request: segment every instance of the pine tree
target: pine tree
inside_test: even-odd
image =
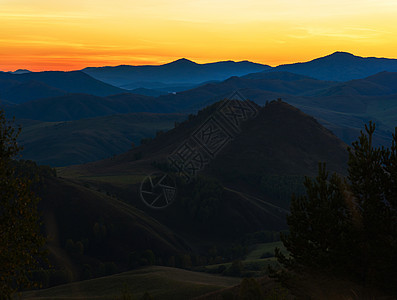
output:
[[[394,133],[391,148],[377,147],[372,146],[372,139],[376,126],[371,122],[365,128],[365,133],[361,132],[358,141],[353,142],[352,147],[348,149],[349,153],[348,170],[349,187],[356,205],[356,210],[359,214],[359,220],[354,241],[351,246],[356,251],[355,264],[358,277],[362,280],[365,285],[387,285],[394,279],[395,286],[397,286],[397,165],[397,135]]]
[[[397,127],[390,148],[380,147],[374,147],[372,143],[375,126],[371,121],[359,138],[348,149],[349,156],[348,165],[348,175],[346,180],[335,174],[329,177],[324,165],[320,165],[318,177],[313,180],[306,177],[305,183],[306,195],[292,198],[290,214],[287,218],[290,233],[281,237],[285,246],[290,253],[289,257],[282,255],[278,249],[276,255],[280,263],[290,270],[314,269],[318,271],[346,275],[368,287],[373,286],[391,291],[397,292]]]
[[[298,197],[293,196],[290,209],[290,214],[287,218],[287,222],[289,226],[289,235],[280,235],[284,245],[291,255],[288,259],[277,250],[277,256],[282,263],[291,268],[308,267],[312,268],[333,269],[338,266],[336,263],[341,256],[345,256],[345,246],[349,239],[351,232],[351,218],[349,210],[344,200],[345,188],[345,181],[339,176],[334,174],[330,177],[326,169],[325,164],[319,164],[319,171],[318,175],[314,180],[306,176],[304,184],[306,189],[306,195]]]
[[[37,209],[38,198],[31,192],[29,179],[17,176],[15,172],[15,164],[13,160],[20,150],[16,140],[20,130],[14,128],[13,124],[6,120],[4,112],[0,110],[0,299],[9,299],[15,290],[19,288],[29,286],[30,282],[29,277],[29,271],[38,266],[39,260],[43,253],[42,248],[45,241],[39,232],[39,228],[40,224]]]

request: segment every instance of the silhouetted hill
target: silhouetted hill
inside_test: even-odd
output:
[[[271,100],[280,98],[314,117],[322,124],[348,143],[356,139],[365,123],[372,119],[379,125],[373,140],[377,144],[387,144],[390,140],[390,135],[397,123],[396,115],[397,107],[395,92],[397,84],[395,72],[384,72],[362,79],[341,83],[317,80],[306,76],[285,72],[253,73],[243,77],[232,77],[224,81],[208,83],[187,91],[168,94],[157,97],[146,97],[128,93],[110,96],[104,98],[87,95],[71,94],[60,97],[38,100],[14,106],[7,105],[6,109],[8,117],[14,115],[18,118],[33,119],[47,121],[59,121],[74,120],[121,113],[140,112],[168,113],[173,112],[189,113],[197,111],[205,106],[229,96],[233,91],[238,90],[249,99],[261,105]]]
[[[43,183],[44,187],[40,193],[40,209],[43,215],[45,229],[49,237],[48,246],[50,253],[50,262],[57,268],[65,269],[72,274],[74,280],[87,279],[117,272],[139,266],[141,253],[148,249],[154,252],[155,256],[166,261],[171,256],[188,252],[189,248],[180,237],[162,224],[135,208],[87,185],[83,186],[61,178],[46,178]]]
[[[331,170],[344,173],[347,159],[346,145],[311,117],[284,102],[271,102],[265,107],[260,108],[256,118],[243,123],[240,133],[231,140],[203,170],[197,178],[193,177],[192,182],[187,184],[177,179],[177,199],[172,205],[162,210],[153,210],[144,205],[139,195],[139,186],[146,175],[164,170],[167,157],[188,139],[209,116],[216,111],[218,103],[208,107],[170,131],[159,135],[153,140],[113,158],[77,166],[63,168],[60,175],[98,187],[137,207],[171,229],[191,244],[199,249],[234,241],[249,233],[265,230],[281,230],[286,228],[285,217],[292,192],[302,193],[303,175],[315,175],[319,161],[326,162]],[[136,178],[134,184],[131,178]]]
[[[18,74],[31,73],[31,71],[26,69],[19,69],[17,70],[12,72],[8,72],[14,74]]]
[[[231,76],[240,76],[250,73],[262,71],[271,67],[246,61],[236,62],[230,61],[202,64],[198,64],[186,59],[179,59],[179,60],[166,64],[158,66],[127,66],[125,65],[113,67],[87,68],[83,69],[84,72],[102,81],[118,86],[128,85],[130,89],[133,88],[145,87],[142,82],[150,83],[157,82],[168,84],[184,83],[195,84],[211,80],[223,80]],[[140,82],[142,85],[135,85]]]
[[[29,119],[45,121],[66,121],[121,113],[140,112],[165,112],[169,111],[166,107],[155,99],[147,96],[126,93],[107,97],[101,97],[85,94],[66,94],[68,95],[52,98],[48,98],[31,101],[13,106],[7,108],[7,116],[15,116],[20,119]]]
[[[379,96],[397,94],[397,72],[388,72],[384,71],[377,74],[370,76],[366,78],[353,80],[338,84],[322,91],[315,93],[316,96],[329,96],[334,95],[353,96],[357,95],[366,96]]]
[[[241,78],[246,79],[253,79],[272,80],[292,81],[305,80],[315,80],[319,81],[316,79],[311,77],[293,73],[285,71],[276,71],[270,70],[266,72],[261,72],[248,74],[243,76],[241,76]]]
[[[222,82],[207,84],[191,90],[171,95],[159,96],[159,100],[172,106],[182,112],[196,111],[204,106],[225,98],[235,90],[239,90],[245,97],[261,105],[269,101],[280,98],[313,116],[322,124],[331,130],[346,142],[350,143],[355,140],[366,123],[370,120],[376,121],[378,128],[374,140],[377,145],[389,143],[391,134],[397,125],[396,108],[397,103],[395,91],[397,84],[394,72],[383,72],[366,78],[342,83],[318,80],[286,72],[269,72],[265,73],[250,74],[241,78],[232,77]],[[252,77],[258,79],[248,79]]]
[[[301,95],[330,87],[336,84],[333,82],[323,81],[307,77],[286,72],[270,72],[264,73],[251,74],[245,77],[239,77],[233,76],[224,81],[206,84],[190,90],[158,97],[158,100],[171,106],[179,111],[197,111],[205,106],[229,96],[234,90],[242,90],[244,95],[249,90],[263,90],[268,96],[266,100],[272,100],[285,95]],[[251,98],[249,99],[257,102],[257,99]]]
[[[345,52],[336,52],[332,54],[306,62],[281,65],[272,69],[272,71],[286,71],[304,75],[323,80],[340,81],[345,81],[363,78],[384,71],[397,72],[397,59],[378,58],[370,57],[361,57]]]
[[[266,106],[259,109],[259,115],[254,119],[245,123],[241,131],[206,167],[205,172],[213,175],[225,182],[240,182],[249,179],[244,185],[249,185],[252,193],[259,193],[261,177],[265,175],[283,175],[300,176],[316,174],[319,161],[327,162],[331,170],[344,173],[347,158],[346,145],[329,131],[320,125],[316,120],[284,102],[272,102]],[[110,159],[74,167],[79,172],[90,174],[121,174],[149,172],[153,172],[152,161],[164,161],[175,149],[191,136],[192,132],[200,126],[216,108],[218,104],[214,104],[201,112],[197,116],[169,131],[157,137],[151,142],[123,154]],[[137,152],[143,155],[142,159],[136,160]],[[254,181],[251,177],[255,177]]]
[[[318,168],[318,162],[327,162],[329,169],[341,173],[345,172],[347,158],[346,145],[331,132],[322,126],[312,117],[302,112],[296,108],[284,102],[274,101],[260,109],[257,117],[244,123],[240,134],[230,143],[222,151],[209,165],[208,172],[231,182],[235,179],[251,178],[252,184],[260,185],[260,181],[254,181],[259,175],[305,175],[309,176],[317,174]]]
[[[1,91],[0,98],[7,101],[18,104],[33,100],[43,98],[62,96],[68,93],[60,89],[49,86],[43,82],[35,81],[20,82],[12,80],[4,80],[0,79],[0,85]]]
[[[155,97],[157,97],[163,95],[168,94],[168,92],[164,92],[159,90],[143,88],[136,88],[131,90],[131,93],[148,96]]]
[[[3,80],[2,89],[3,91],[0,95],[3,99],[3,93],[14,98],[19,97],[17,103],[25,102],[29,100],[43,98],[49,96],[49,92],[53,92],[52,96],[59,96],[62,90],[63,94],[70,93],[85,93],[100,96],[106,96],[126,92],[126,90],[121,89],[95,79],[83,72],[77,71],[68,72],[54,71],[48,71],[44,72],[34,72],[18,74],[5,73],[5,72],[0,73],[0,80]],[[21,84],[25,84],[20,87],[20,94],[14,96],[12,90],[7,93],[7,88],[15,88],[15,82],[19,82]],[[7,87],[4,81],[8,81],[11,85]],[[30,94],[35,93],[35,98],[33,98]],[[57,95],[53,93],[57,90]],[[26,96],[26,99],[21,97]],[[41,88],[43,91],[39,92]],[[5,100],[11,100],[6,98],[5,98]]]
[[[134,82],[134,83],[121,86],[121,88],[125,88],[126,89],[131,91],[129,92],[135,93],[135,91],[143,88],[144,89],[148,89],[153,90],[159,92],[161,92],[161,94],[166,94],[174,92],[179,92],[184,91],[195,88],[199,86],[213,81],[207,81],[204,83],[199,84],[183,83],[174,83],[168,84],[160,82]]]
[[[139,146],[141,139],[149,137],[155,136],[157,131],[163,130],[164,131],[174,127],[174,123],[183,121],[186,117],[185,115],[173,114],[159,114],[136,113],[132,114],[122,114],[71,121],[63,122],[43,122],[31,120],[22,120],[20,119],[16,122],[22,126],[22,131],[17,142],[24,148],[21,154],[23,159],[28,159],[33,160],[40,164],[50,165],[55,167],[76,164],[80,164],[110,157],[127,151],[132,148],[132,143]]]

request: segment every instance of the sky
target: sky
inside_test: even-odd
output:
[[[0,71],[11,71],[22,68],[34,71],[49,70],[75,70],[90,66],[164,64],[183,57],[199,63],[204,63],[225,60],[248,60],[273,66],[286,63],[306,61],[338,51],[345,51],[361,56],[397,58],[397,0],[391,0],[227,0],[40,0],[0,0]]]

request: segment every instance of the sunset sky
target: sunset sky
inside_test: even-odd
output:
[[[248,60],[272,65],[309,60],[338,51],[347,51],[359,56],[397,57],[397,0],[391,0],[270,0],[117,0],[0,0],[0,70],[6,71],[26,68],[34,71],[45,70],[71,70],[91,66],[130,64],[134,65],[166,63],[184,57],[200,63],[224,60]]]

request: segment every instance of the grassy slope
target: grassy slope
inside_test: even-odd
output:
[[[66,240],[81,241],[88,239],[88,244],[84,249],[84,256],[76,256],[72,254],[56,255],[53,264],[63,266],[65,261],[71,260],[74,267],[70,268],[75,279],[81,278],[83,264],[86,263],[95,265],[100,262],[113,261],[125,269],[129,261],[129,254],[134,251],[141,251],[151,248],[157,257],[167,257],[188,251],[186,244],[173,232],[166,227],[136,208],[100,192],[63,179],[55,178],[49,178],[45,180],[45,188],[41,195],[42,200],[40,204],[44,220],[46,232],[50,238],[49,243],[50,249],[65,248]],[[106,228],[106,234],[98,239],[93,230],[96,223],[103,224]]]
[[[235,238],[245,233],[263,230],[280,230],[285,227],[284,210],[277,208],[281,204],[264,194],[260,187],[260,178],[265,174],[291,174],[304,175],[317,173],[318,161],[327,161],[331,170],[342,172],[347,154],[343,143],[313,119],[287,104],[275,101],[262,109],[257,119],[244,125],[243,130],[209,165],[209,171],[224,182],[227,188],[224,193],[222,208],[217,219],[217,226],[202,237],[197,234],[202,227],[189,220],[182,202],[177,200],[172,206],[159,212],[148,209],[136,195],[140,176],[156,170],[150,163],[155,160],[161,161],[188,137],[208,116],[208,112],[200,115],[160,136],[152,142],[113,158],[83,165],[64,168],[58,173],[63,177],[76,178],[93,186],[98,185],[102,190],[106,190],[142,210],[191,241],[193,237],[201,237],[200,243],[216,232],[219,240],[224,240],[226,234],[233,233]],[[135,160],[135,154],[143,152],[143,159]],[[138,184],[132,185],[132,180]],[[248,181],[243,178],[253,179]]]
[[[189,299],[217,290],[236,285],[240,282],[240,278],[233,278],[213,275],[166,267],[154,266],[110,276],[63,285],[39,291],[26,292],[22,295],[22,299],[114,299],[121,298],[123,291],[130,293],[134,299],[140,299],[147,290],[154,299]]]
[[[154,136],[158,130],[167,130],[173,127],[175,121],[181,121],[185,119],[185,115],[175,114],[156,114],[134,113],[132,114],[124,114],[93,118],[63,122],[43,122],[28,120],[21,120],[16,122],[22,125],[22,131],[19,139],[20,144],[24,146],[23,158],[34,160],[41,164],[48,164],[54,166],[61,166],[73,164],[78,164],[101,159],[124,152],[131,148],[132,142],[137,145],[142,138]]]
[[[317,174],[317,161],[327,161],[333,165],[333,170],[341,172],[347,157],[345,150],[346,145],[312,118],[284,102],[274,102],[266,107],[261,108],[257,118],[248,122],[242,128],[242,132],[235,137],[210,164],[210,166],[232,169],[240,167],[239,173],[253,172],[253,168],[258,168],[258,159],[263,165],[262,171],[266,170],[273,174]],[[150,161],[167,157],[182,143],[188,139],[193,131],[197,129],[216,109],[215,105],[191,120],[160,136],[152,142],[120,155],[114,158],[69,168],[72,172],[77,170],[90,174],[131,174],[145,165],[149,171]],[[143,159],[137,161],[133,158],[138,151],[143,153]]]
[[[284,250],[285,252],[285,247],[284,249],[283,244],[281,241],[277,241],[277,242],[257,244],[252,250],[246,257],[246,260],[260,259],[263,254],[266,253],[270,253],[274,254],[274,249],[277,247]]]

